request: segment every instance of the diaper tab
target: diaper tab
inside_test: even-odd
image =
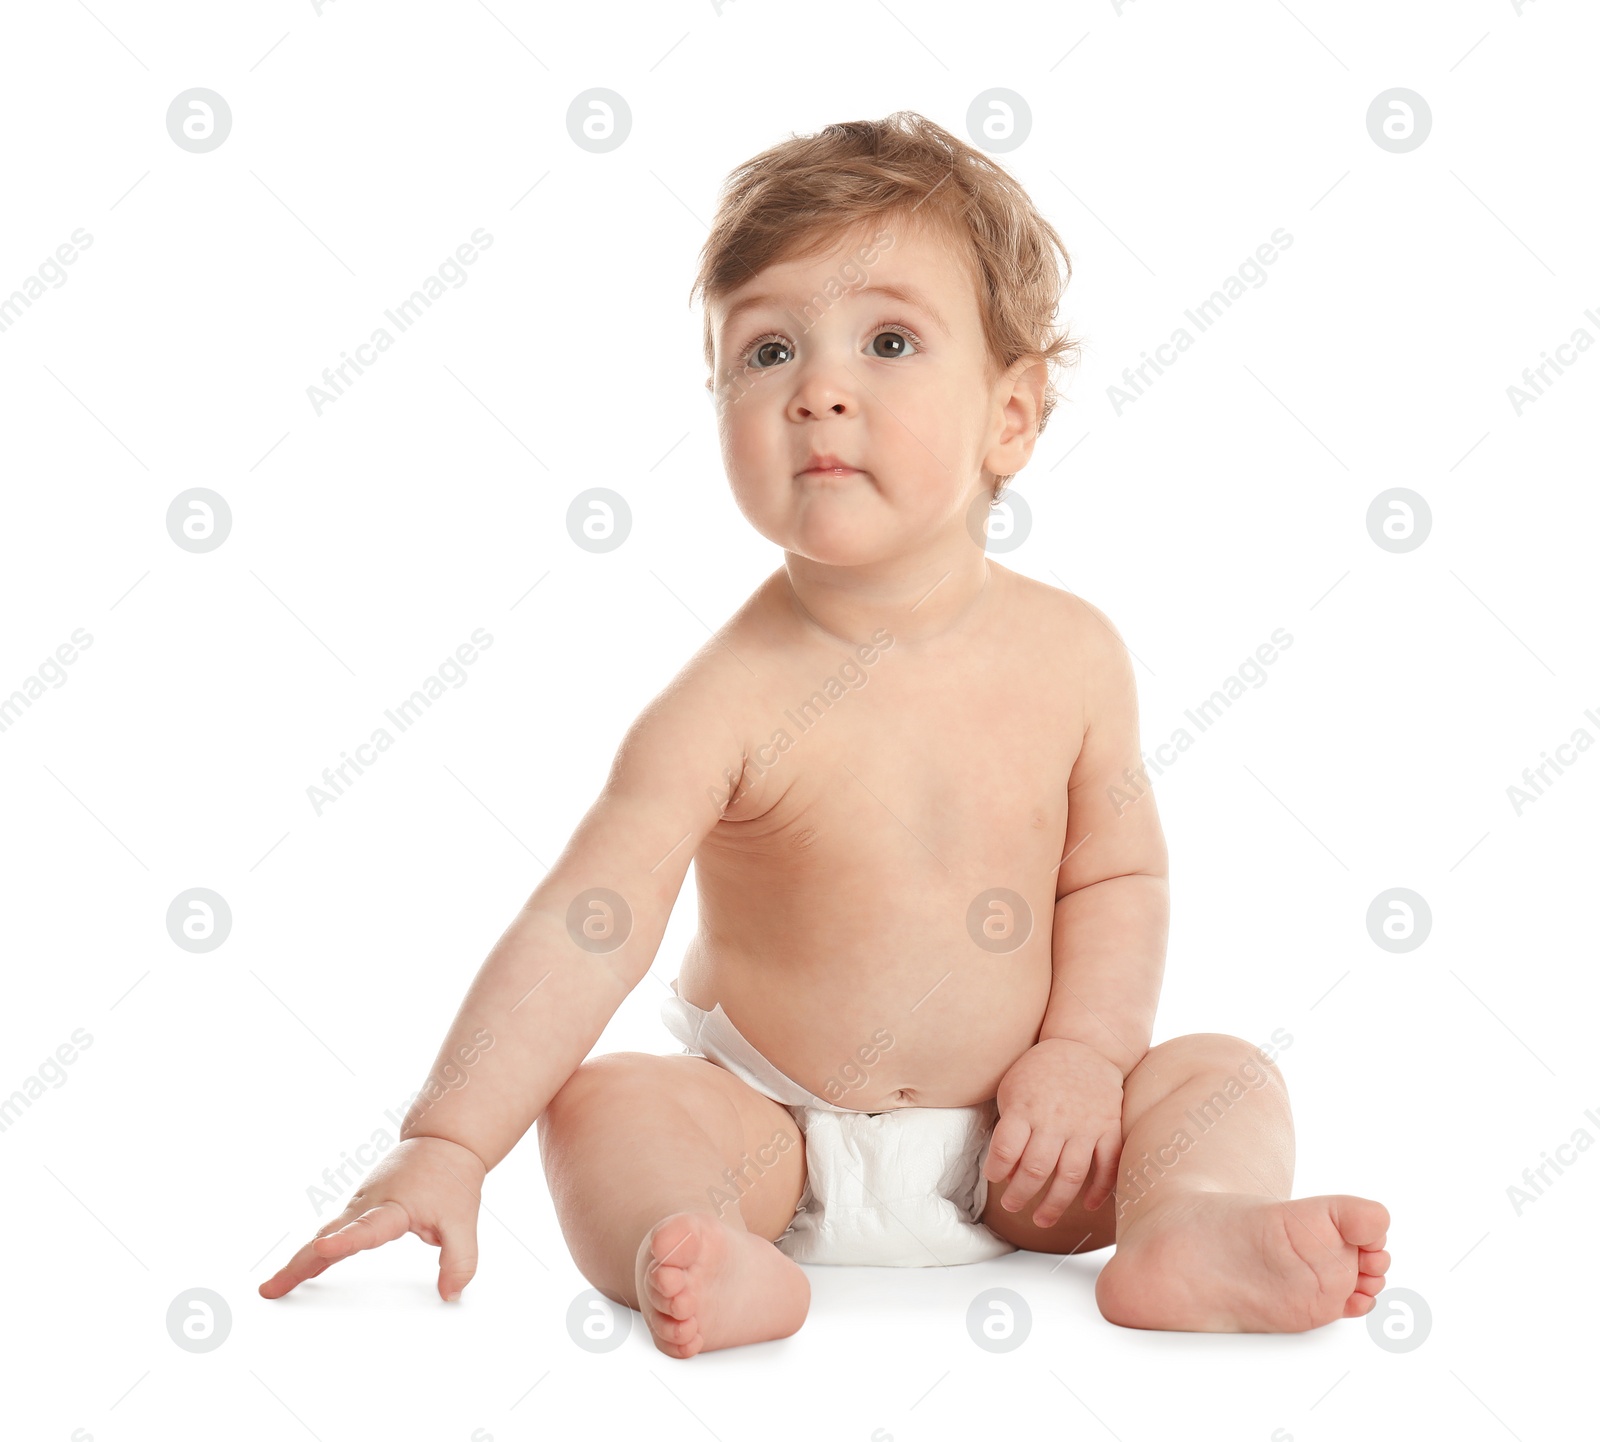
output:
[[[814,1095],[774,1066],[738,1030],[719,1003],[709,1012],[692,1004],[678,994],[676,978],[671,984],[673,994],[662,1002],[661,1018],[668,1031],[692,1051],[717,1062],[763,1095],[786,1106],[833,1111],[848,1111]]]

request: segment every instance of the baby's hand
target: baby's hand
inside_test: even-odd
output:
[[[476,1224],[485,1167],[477,1155],[468,1148],[442,1138],[418,1137],[401,1141],[385,1155],[353,1195],[343,1212],[326,1224],[279,1271],[258,1289],[262,1298],[278,1298],[356,1251],[374,1248],[412,1231],[430,1245],[442,1247],[437,1290],[446,1301],[454,1299],[474,1275],[477,1263]]]
[[[983,1174],[991,1185],[1010,1180],[1001,1204],[1008,1211],[1021,1210],[1055,1168],[1057,1176],[1032,1220],[1041,1229],[1055,1224],[1078,1192],[1092,1164],[1095,1172],[1084,1199],[1085,1210],[1096,1210],[1113,1192],[1122,1143],[1123,1076],[1118,1066],[1086,1043],[1051,1038],[1038,1043],[1012,1065],[997,1089],[1000,1118],[992,1135]]]

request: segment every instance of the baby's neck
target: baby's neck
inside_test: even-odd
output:
[[[998,573],[983,553],[974,547],[953,556],[899,558],[861,567],[824,566],[792,553],[785,553],[785,575],[778,577],[799,617],[828,638],[846,645],[873,644],[874,633],[886,629],[897,645],[929,641],[948,636],[971,623],[991,600]]]

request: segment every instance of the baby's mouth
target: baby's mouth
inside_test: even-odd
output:
[[[844,480],[864,473],[858,469],[850,466],[839,465],[833,466],[809,467],[798,474],[797,479],[818,481],[835,480]]]
[[[841,458],[831,454],[824,453],[811,456],[804,469],[799,472],[797,476],[829,476],[840,478],[860,473],[859,469],[847,463]]]

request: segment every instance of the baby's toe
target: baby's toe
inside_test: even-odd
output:
[[[1385,1244],[1390,1220],[1388,1209],[1378,1202],[1370,1199],[1347,1195],[1337,1197],[1337,1205],[1334,1211],[1334,1221],[1345,1241],[1361,1250],[1381,1249]]]
[[[657,1314],[654,1330],[661,1339],[677,1345],[683,1345],[693,1340],[698,1333],[698,1325],[694,1319],[677,1319]]]
[[[683,1269],[676,1267],[646,1268],[644,1275],[645,1287],[654,1295],[669,1299],[676,1297],[687,1289],[688,1273]]]
[[[653,1282],[646,1282],[650,1303],[659,1314],[681,1321],[692,1316],[694,1309],[693,1299],[687,1288],[673,1292],[667,1292],[655,1286]]]

